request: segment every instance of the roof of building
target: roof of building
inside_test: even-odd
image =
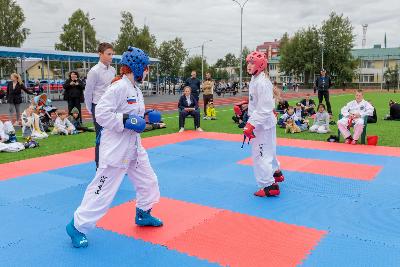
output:
[[[387,59],[400,59],[400,47],[398,48],[373,48],[357,49],[353,49],[351,52],[353,56],[353,57],[357,58],[373,60],[377,60],[382,59],[380,60]]]
[[[270,47],[273,48],[279,48],[280,45],[280,41],[276,40],[272,42],[265,42],[261,45],[258,45],[256,49],[256,50],[261,49],[266,49]]]
[[[92,53],[72,52],[68,51],[48,50],[32,49],[13,47],[8,47],[0,46],[0,58],[42,58],[47,60],[56,61],[74,61],[99,62],[99,55],[96,53]],[[114,63],[118,63],[121,59],[121,55],[116,55],[112,58]],[[154,64],[155,63],[159,62],[159,60],[154,58],[150,58],[150,63]]]

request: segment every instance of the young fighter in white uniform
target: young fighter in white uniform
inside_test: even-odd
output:
[[[85,234],[91,229],[95,227],[96,223],[107,211],[125,175],[128,174],[136,189],[136,216],[135,223],[140,226],[162,226],[162,221],[154,217],[150,213],[153,204],[159,201],[160,194],[157,177],[150,164],[148,156],[141,143],[140,133],[145,129],[145,121],[143,117],[145,110],[143,95],[137,84],[138,81],[144,80],[147,73],[147,68],[149,61],[148,56],[140,49],[129,47],[127,52],[123,54],[121,61],[121,78],[113,83],[101,98],[96,107],[96,120],[103,128],[100,143],[100,162],[94,179],[88,186],[81,204],[75,212],[74,217],[66,229],[68,234],[71,238],[74,247],[86,247],[88,243]]]
[[[341,133],[345,139],[345,143],[348,144],[356,145],[363,131],[364,125],[364,117],[368,116],[372,116],[374,111],[374,107],[367,101],[363,97],[363,90],[357,90],[355,94],[355,100],[349,102],[346,106],[341,109],[341,113],[343,116],[343,118],[337,122],[338,127]],[[354,134],[352,138],[349,128],[354,125]]]
[[[249,87],[249,99],[248,112],[250,117],[243,131],[245,136],[251,139],[253,166],[256,179],[260,189],[253,194],[260,197],[271,196],[275,196],[281,194],[277,182],[282,182],[284,178],[279,168],[279,163],[276,156],[276,125],[277,121],[273,111],[275,102],[273,96],[273,86],[270,80],[265,75],[264,71],[267,66],[267,60],[264,54],[256,51],[248,55],[246,59],[247,63],[247,71],[252,77]]]

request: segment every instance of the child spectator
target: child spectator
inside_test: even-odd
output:
[[[40,120],[39,115],[36,114],[33,106],[29,106],[22,114],[22,133],[24,138],[42,139],[48,137],[47,133],[44,132],[40,126]]]
[[[206,119],[209,120],[216,120],[216,111],[212,100],[210,101],[209,101],[207,106],[206,113],[207,114]]]
[[[291,106],[289,106],[286,111],[281,117],[278,121],[278,125],[282,127],[280,128],[286,128],[286,123],[288,120],[292,120],[293,121],[297,124],[300,119],[296,116],[294,108]]]
[[[64,110],[59,110],[57,113],[58,116],[54,124],[54,128],[52,132],[52,134],[58,134],[62,135],[75,134],[77,133],[75,128],[72,124],[68,119],[67,117],[68,115],[66,111]]]
[[[318,105],[318,108],[315,119],[314,118],[314,123],[309,130],[310,132],[314,132],[318,133],[323,134],[330,132],[329,125],[329,117],[330,117],[328,113],[325,109],[325,105],[321,103],[321,104]]]
[[[368,122],[368,124],[371,123],[377,123],[377,114],[376,109],[373,104],[371,100],[368,100],[368,102],[372,105],[370,106],[374,107],[373,115],[372,116],[368,116],[367,124]]]
[[[297,103],[295,109],[294,108],[296,116],[301,120],[303,120],[305,118],[305,114],[302,107],[301,103]]]
[[[17,141],[14,128],[11,121],[7,121],[3,123],[4,122],[0,121],[0,142],[3,143],[8,142],[13,143]]]
[[[72,124],[78,132],[95,132],[95,130],[84,126],[82,125],[80,115],[79,117],[79,112],[78,108],[74,107],[71,111],[71,114],[68,119]]]
[[[150,131],[163,128],[166,128],[166,124],[162,121],[162,116],[160,112],[156,110],[147,110],[144,114],[144,118],[146,123],[146,127],[144,131]]]
[[[310,99],[310,95],[311,94],[307,93],[305,99],[304,99],[300,102],[302,106],[304,112],[306,116],[311,116],[315,114],[315,104],[314,100]]]

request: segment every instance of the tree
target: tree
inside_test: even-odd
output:
[[[351,52],[355,38],[353,31],[353,27],[348,17],[343,17],[343,14],[337,15],[334,11],[330,15],[328,20],[324,21],[320,30],[323,37],[324,68],[326,68],[330,73],[336,77],[336,83],[340,84],[343,82],[351,82],[352,78],[354,77],[357,64],[356,60],[352,57]]]
[[[141,49],[151,56],[153,57],[156,56],[157,51],[156,40],[155,36],[151,34],[148,26],[144,25],[144,27],[140,29],[135,26],[134,19],[133,15],[127,11],[121,11],[121,22],[120,33],[117,39],[114,43],[114,49],[117,54],[121,54],[127,50],[128,46],[133,46]]]
[[[321,67],[322,51],[322,44],[320,38],[323,42],[324,67],[330,74],[335,77],[335,82],[339,84],[351,81],[355,74],[354,70],[357,66],[357,61],[352,57],[351,52],[354,40],[353,29],[349,19],[335,13],[331,13],[328,20],[324,21],[319,29],[315,26],[311,26],[306,29],[302,29],[295,33],[292,38],[288,38],[286,33],[282,38],[284,41],[280,48],[280,56],[281,54],[280,67],[281,71],[288,75],[305,75],[305,81],[308,82],[312,78],[313,74],[318,73]]]
[[[246,60],[247,56],[251,53],[250,49],[246,46],[245,46],[242,51],[242,69],[243,77],[245,77],[247,73],[247,65]],[[238,72],[237,74],[239,75],[239,72],[240,68],[237,68]],[[238,59],[238,62],[240,62],[240,59]]]
[[[157,51],[156,40],[155,36],[150,33],[149,27],[145,25],[142,29],[140,29],[135,42],[134,41],[134,46],[141,49],[147,53],[151,56],[156,56]]]
[[[183,63],[187,55],[187,52],[184,47],[184,44],[181,38],[176,38],[173,40],[167,41],[163,41],[160,46],[157,52],[157,56],[160,61],[160,69],[161,75],[168,76],[178,77]]]
[[[396,66],[394,68],[390,68],[390,67],[386,70],[384,74],[385,80],[388,84],[388,86],[397,86],[398,81],[399,77],[399,66],[397,63]]]
[[[280,64],[280,70],[287,75],[300,76],[304,74],[305,76],[305,82],[309,82],[314,73],[318,72],[320,67],[319,63],[320,53],[320,48],[318,38],[318,29],[314,26],[306,29],[302,29],[295,33],[292,38],[288,38],[286,33],[282,38],[284,41],[280,48],[280,53],[281,57]]]
[[[85,33],[85,52],[96,52],[99,41],[96,40],[96,33],[93,27],[90,23],[90,18],[89,13],[84,13],[81,9],[77,9],[71,16],[68,20],[68,23],[63,25],[63,33],[59,36],[60,42],[55,44],[55,50],[72,51],[76,51],[83,52],[83,29]]]
[[[191,71],[195,70],[197,73],[198,77],[200,77],[202,73],[202,57],[197,55],[195,56],[189,57],[186,61],[186,63],[184,69],[184,77],[190,77]],[[205,58],[204,59],[204,72],[207,72],[208,68],[208,65]]]
[[[127,50],[128,46],[130,46],[134,45],[137,39],[139,32],[138,28],[135,26],[134,21],[133,15],[130,12],[126,11],[122,11],[121,14],[121,23],[120,32],[117,39],[114,44],[114,49],[117,54],[121,54]]]
[[[26,39],[29,34],[29,29],[23,27],[23,23],[25,22],[25,18],[24,13],[21,7],[13,0],[0,0],[0,45],[10,47],[20,47]],[[16,60],[0,60],[0,68],[6,73],[12,73],[15,69]]]

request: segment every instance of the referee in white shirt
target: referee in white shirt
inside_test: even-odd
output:
[[[96,143],[95,154],[96,168],[98,167],[99,159],[99,148],[101,133],[101,127],[96,121],[96,105],[111,83],[116,74],[116,70],[111,66],[112,60],[114,53],[113,46],[108,43],[100,43],[98,47],[98,51],[100,59],[98,63],[92,67],[87,76],[86,84],[84,93],[85,103],[87,109],[92,115],[96,133]]]

